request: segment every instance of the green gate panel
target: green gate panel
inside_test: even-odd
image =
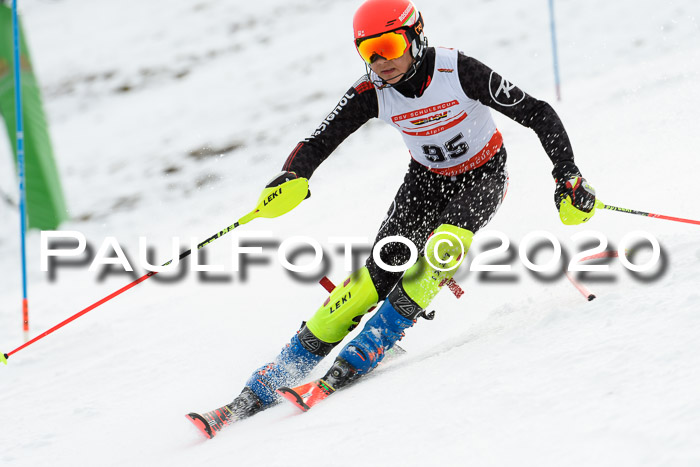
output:
[[[24,133],[25,165],[28,223],[29,228],[35,228],[43,230],[56,230],[61,222],[68,219],[68,213],[58,171],[56,165],[38,83],[32,69],[30,57],[22,29],[20,27],[20,49],[21,75]],[[12,11],[9,6],[0,4],[0,114],[5,122],[14,155],[15,167],[17,163],[16,146],[16,128],[13,63],[14,50],[12,32]]]

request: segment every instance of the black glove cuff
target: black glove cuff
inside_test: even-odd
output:
[[[555,163],[552,171],[552,175],[556,181],[562,181],[567,180],[572,177],[582,177],[581,172],[573,161],[566,160]]]
[[[277,175],[271,180],[269,182],[266,186],[266,188],[275,187],[280,185],[286,182],[294,179],[299,178],[296,173],[292,172],[283,171]]]

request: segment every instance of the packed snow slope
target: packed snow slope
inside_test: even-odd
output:
[[[327,297],[313,277],[304,282],[291,277],[275,260],[250,266],[246,278],[232,272],[233,232],[206,247],[207,261],[225,268],[204,282],[192,271],[167,283],[152,278],[11,357],[0,369],[0,466],[74,466],[309,465],[638,466],[700,466],[700,227],[608,211],[600,212],[585,226],[561,226],[552,201],[551,165],[533,132],[495,114],[509,150],[510,192],[487,231],[502,231],[511,240],[510,273],[484,277],[463,267],[456,277],[467,293],[459,300],[444,290],[434,302],[435,321],[420,321],[400,343],[408,353],[382,366],[368,380],[341,392],[304,415],[287,405],[278,406],[205,442],[185,419],[186,412],[210,410],[232,400],[253,370],[270,359]],[[317,0],[241,2],[167,0],[103,2],[84,0],[23,0],[19,3],[41,84],[72,220],[61,227],[83,233],[95,252],[107,237],[115,237],[138,269],[139,236],[147,236],[158,263],[171,258],[171,239],[205,239],[252,209],[262,186],[275,174],[298,141],[309,135],[365,70],[352,45],[351,17],[359,1]],[[698,0],[555,1],[564,100],[555,100],[547,2],[530,0],[460,2],[433,0],[420,3],[431,44],[460,48],[555,107],[567,127],[580,168],[605,203],[698,220],[700,36]],[[284,218],[256,220],[239,232],[269,231],[277,241],[304,234],[319,240],[332,260],[326,272],[336,283],[344,278],[343,262],[329,236],[373,237],[400,182],[409,157],[396,131],[373,121],[346,141],[311,179],[312,197]],[[661,243],[662,261],[650,274],[632,275],[614,259],[609,270],[582,279],[599,297],[588,303],[560,273],[538,278],[523,267],[516,251],[527,234],[543,230],[553,233],[570,255],[583,249],[573,235],[590,229],[601,233],[615,249],[629,232],[645,230]],[[40,269],[40,233],[31,231],[27,242],[31,337],[38,334],[138,277],[114,270],[105,277],[88,270],[89,257],[77,267],[57,269],[55,281]],[[0,212],[0,350],[8,352],[22,344],[19,221],[16,207],[1,203]],[[18,195],[8,143],[0,143],[0,188],[16,201]],[[642,264],[650,251],[647,247],[632,259]],[[545,263],[547,249],[535,258]]]

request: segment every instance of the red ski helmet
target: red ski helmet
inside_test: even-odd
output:
[[[369,64],[373,61],[373,57],[378,56],[390,60],[400,57],[410,48],[417,67],[423,57],[428,44],[423,32],[423,18],[411,1],[407,0],[366,0],[358,9],[354,15],[353,24],[355,43],[358,52],[365,62]]]

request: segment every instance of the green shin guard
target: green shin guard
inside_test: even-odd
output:
[[[437,294],[444,282],[452,278],[465,256],[472,242],[473,232],[448,224],[442,224],[434,231],[427,244],[426,251],[427,257],[422,255],[412,267],[407,270],[402,279],[401,284],[407,294],[418,306],[425,309]]]
[[[378,303],[378,294],[366,266],[360,269],[352,274],[340,285],[333,290],[328,298],[307,323],[306,326],[313,335],[322,341],[328,343],[338,343],[353,329],[358,325],[363,315]]]

